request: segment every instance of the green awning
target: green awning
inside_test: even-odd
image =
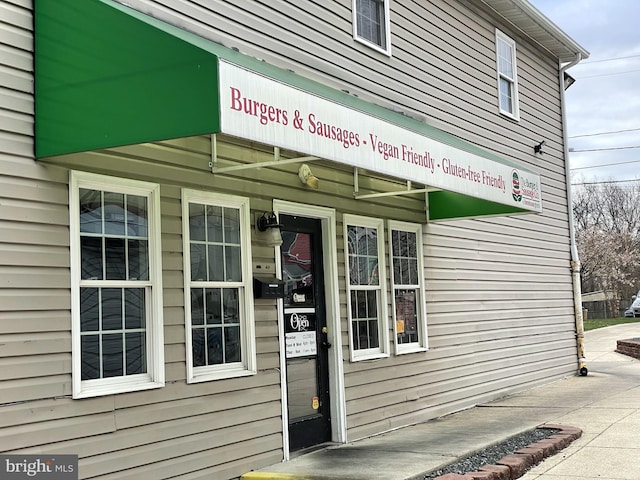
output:
[[[91,0],[35,0],[35,38],[36,158],[209,133],[219,130],[217,82],[217,58],[213,52],[195,44],[196,35],[182,36],[185,32],[114,2]],[[198,39],[202,45],[214,44]]]
[[[234,77],[240,72],[266,79],[271,82],[348,112],[392,126],[402,138],[421,139],[479,161],[491,176],[491,189],[462,168],[457,175],[435,171],[446,181],[442,184],[428,181],[440,163],[423,150],[404,158],[404,152],[396,152],[398,170],[407,170],[396,177],[444,189],[429,194],[429,218],[438,219],[541,211],[539,176],[516,164],[421,122],[243,54],[110,0],[35,0],[35,153],[37,158],[213,133],[238,134],[232,128],[225,130],[225,119],[228,101],[229,80],[222,71]],[[529,187],[534,186],[537,192],[534,201],[523,202],[519,182],[524,181]],[[412,162],[421,165],[427,178],[413,178],[406,165]],[[362,133],[358,140],[360,146],[374,142],[374,135]],[[276,138],[266,137],[265,143],[287,147]],[[306,154],[318,154],[303,145],[294,150]],[[345,159],[328,154],[318,156],[339,162]],[[498,190],[496,184],[502,188],[501,196],[490,196]],[[387,171],[364,165],[370,169],[393,175]],[[490,195],[486,195],[475,187],[483,187]],[[288,125],[292,136],[297,130]],[[290,125],[294,119],[284,117]],[[369,157],[379,153],[369,151]]]

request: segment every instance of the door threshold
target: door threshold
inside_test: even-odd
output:
[[[298,457],[304,455],[320,450],[330,447],[338,445],[338,443],[334,442],[326,442],[319,444],[315,445],[290,452],[290,460]]]

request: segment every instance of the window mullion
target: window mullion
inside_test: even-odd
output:
[[[98,306],[99,316],[98,321],[99,321],[97,334],[98,338],[99,367],[100,373],[99,378],[104,378],[104,357],[102,337],[103,337],[103,309],[102,288],[98,288],[98,299],[99,301]]]
[[[124,243],[124,264],[125,280],[129,280],[131,278],[129,268],[130,261],[129,254],[128,227],[128,206],[129,196],[125,194],[123,197],[123,205],[124,215],[123,220],[124,226],[123,224],[124,229],[122,239]],[[124,301],[123,303],[123,322],[124,320]],[[123,299],[124,297],[124,290],[123,292]],[[125,354],[123,357],[127,355]]]
[[[122,299],[121,328],[120,332],[123,352],[121,359],[123,363],[122,368],[124,375],[127,375],[127,354],[128,354],[126,346],[127,331],[126,330],[126,308],[125,287],[122,290]]]

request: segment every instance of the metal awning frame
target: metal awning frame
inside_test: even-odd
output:
[[[353,195],[356,200],[365,199],[412,194],[427,193],[439,190],[438,188],[432,187],[427,187],[418,189],[414,189],[411,180],[406,180],[406,190],[402,190],[359,195],[359,169],[355,166],[353,174],[354,178],[354,191]]]
[[[212,174],[240,171],[257,168],[272,167],[274,166],[322,160],[320,157],[312,156],[305,156],[285,159],[281,159],[280,148],[276,146],[273,147],[273,160],[269,161],[222,167],[218,167],[217,142],[217,133],[210,136],[211,142],[211,161],[208,163]],[[358,200],[402,195],[426,193],[441,190],[434,187],[427,187],[418,189],[414,188],[410,180],[406,180],[406,189],[388,192],[383,192],[368,194],[359,194],[359,168],[354,166],[353,175],[353,180],[354,190],[353,195],[354,199]]]
[[[287,159],[282,159],[280,155],[280,148],[275,146],[273,148],[274,161],[251,163],[226,167],[218,167],[217,148],[217,134],[211,134],[211,161],[208,163],[212,174],[224,173],[226,172],[248,170],[248,169],[268,167],[279,165],[282,165],[320,160],[320,157],[310,156],[306,156]]]

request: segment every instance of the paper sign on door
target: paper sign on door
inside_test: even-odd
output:
[[[286,351],[286,358],[291,358],[316,355],[317,351],[315,313],[295,313],[285,314],[285,329]]]

